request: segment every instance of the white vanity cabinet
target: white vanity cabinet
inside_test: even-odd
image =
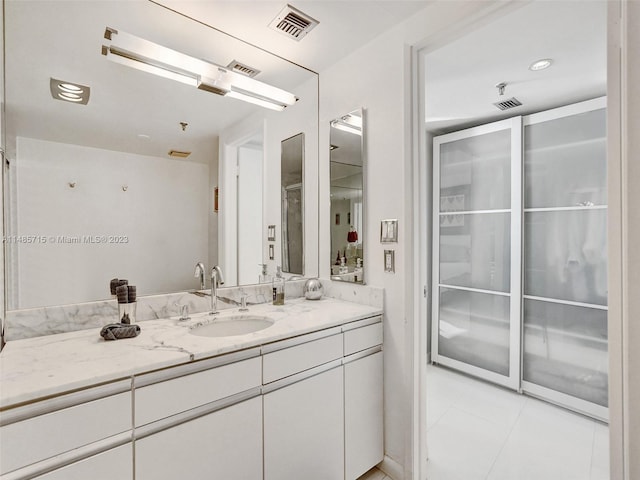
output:
[[[135,442],[136,462],[136,480],[174,480],[182,478],[193,480],[218,479],[231,480],[258,480],[262,478],[262,403],[260,397],[256,397],[216,411],[140,439]]]
[[[353,323],[344,327],[344,406],[345,480],[355,480],[375,465],[382,461],[384,456],[383,433],[383,356],[382,349],[383,335],[381,317]]]
[[[383,419],[382,328],[381,317],[373,317],[331,329],[273,344],[263,348],[264,357],[264,480],[355,480],[383,459]]]
[[[133,448],[131,443],[123,445],[75,462],[46,474],[35,477],[38,480],[112,480],[116,479],[121,480],[133,478]]]
[[[265,385],[263,389],[264,421],[264,480],[342,480],[344,475],[344,426],[343,377],[342,372],[343,340],[341,328],[338,327],[272,344],[263,347]]]
[[[262,360],[259,347],[135,377],[135,480],[173,480],[187,475],[190,480],[221,478],[228,480],[262,479],[262,403],[260,398],[262,381]]]
[[[0,480],[85,480],[173,480],[183,478],[190,480],[354,480],[381,461],[383,456],[382,403],[382,318],[375,316],[253,347],[140,374],[133,372],[131,377],[7,408],[0,412]]]
[[[38,475],[131,442],[131,379],[117,382],[64,395],[3,411],[0,415],[0,472],[3,479],[37,478]],[[119,459],[128,475],[117,478],[131,478],[133,469],[131,452]]]

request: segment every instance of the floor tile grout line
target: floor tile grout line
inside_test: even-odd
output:
[[[593,435],[592,442],[591,455],[589,467],[589,473],[591,479],[593,472],[593,464],[595,452],[596,431],[596,424],[597,423],[593,422]]]
[[[525,397],[525,399],[516,419],[513,424],[509,430],[501,447],[492,464],[483,480],[488,480],[488,479],[492,472],[500,456],[504,450],[521,416],[525,406],[528,402],[529,399]]]
[[[453,404],[450,404],[442,414],[438,416],[438,417],[435,421],[431,426],[427,428],[427,433],[437,425],[442,419],[450,410],[453,406]],[[428,409],[428,403],[427,405],[427,411]],[[428,412],[427,415],[428,417]]]

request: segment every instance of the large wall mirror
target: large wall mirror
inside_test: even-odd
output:
[[[363,244],[365,199],[365,178],[364,134],[365,130],[363,110],[359,108],[330,122],[330,150],[331,242],[331,278],[335,280],[364,283],[364,257],[365,253]]]
[[[318,79],[316,74],[152,1],[4,1],[6,114],[5,217],[8,306],[11,310],[109,299],[109,279],[126,278],[144,295],[200,289],[193,267],[199,262],[222,267],[227,285],[258,283],[263,262],[271,275],[282,261],[279,252],[273,260],[268,259],[267,225],[282,223],[280,157],[281,141],[303,132],[309,146],[304,147],[304,176],[317,182]],[[317,226],[317,188],[310,188],[299,216]],[[304,252],[307,261],[301,274],[317,275],[317,252]],[[82,99],[80,89],[90,94],[87,103]],[[282,250],[277,237],[275,251]]]

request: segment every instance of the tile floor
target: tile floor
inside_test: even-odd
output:
[[[385,475],[385,473],[381,471],[376,468],[374,468],[369,471],[357,479],[360,480],[392,480],[391,477]]]
[[[427,474],[429,480],[608,480],[608,427],[604,424],[536,399],[501,388],[442,367],[429,366],[427,381],[427,437],[429,460]],[[361,477],[369,480],[381,480],[386,478],[383,473],[381,477]]]

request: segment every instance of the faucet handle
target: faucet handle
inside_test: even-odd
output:
[[[179,321],[185,321],[190,320],[189,313],[189,305],[187,304],[180,304],[176,302],[175,305],[179,307],[181,315],[180,316]]]
[[[247,301],[247,297],[250,296],[246,294],[242,294],[241,297],[241,306],[239,310],[239,311],[244,312],[248,311],[249,310],[246,303]]]

